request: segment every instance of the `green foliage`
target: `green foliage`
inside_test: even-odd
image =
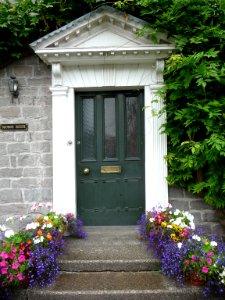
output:
[[[225,0],[138,0],[137,4],[142,7],[142,16],[158,31],[163,31],[175,39],[178,51],[167,60],[165,74],[165,86],[161,92],[166,93],[165,102],[165,108],[167,112],[167,122],[164,126],[164,131],[168,137],[168,151],[167,160],[169,169],[168,184],[177,184],[201,196],[214,207],[220,208],[225,207],[225,82],[225,65],[224,61],[225,51]]]
[[[77,1],[69,0],[17,0],[13,1],[5,0],[1,0],[0,3],[0,65],[11,60],[20,58],[23,55],[30,51],[29,47],[29,43],[73,20],[83,14],[90,10],[90,0]]]

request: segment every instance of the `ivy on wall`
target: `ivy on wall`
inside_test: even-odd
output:
[[[29,50],[29,43],[86,13],[102,4],[114,5],[147,21],[154,30],[148,31],[152,38],[157,39],[157,32],[166,32],[168,36],[174,38],[178,50],[166,61],[165,78],[165,86],[161,91],[165,100],[165,108],[167,112],[167,122],[163,128],[168,137],[168,152],[167,159],[169,172],[168,179],[168,184],[176,184],[202,196],[211,205],[218,208],[225,208],[225,0],[126,0],[109,2],[102,0],[82,0],[78,1],[68,0],[17,0],[13,1],[5,0],[0,0],[0,65],[14,58],[19,58]],[[149,30],[145,27],[144,32]]]
[[[142,17],[149,22],[155,30],[151,33],[156,37],[158,31],[164,32],[175,39],[177,53],[173,54],[167,61],[164,75],[165,79],[165,86],[161,92],[165,100],[165,109],[167,113],[167,122],[163,128],[168,137],[168,153],[167,158],[169,173],[167,180],[170,185],[176,184],[203,197],[205,201],[217,208],[225,208],[225,0],[133,0],[118,1],[119,6],[127,8],[131,5],[139,7]]]

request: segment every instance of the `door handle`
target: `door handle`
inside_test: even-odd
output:
[[[90,169],[86,167],[86,168],[83,169],[83,174],[85,175],[89,175],[90,173]]]

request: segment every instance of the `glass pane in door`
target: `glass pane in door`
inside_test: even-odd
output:
[[[137,97],[127,97],[126,100],[126,156],[129,157],[137,157],[138,155],[138,146],[137,148],[138,143],[137,134]]]
[[[95,131],[94,110],[94,99],[88,98],[87,99],[83,99],[82,104],[82,159],[85,160],[91,160],[95,159],[96,155],[95,154]]]
[[[105,129],[104,127],[105,137],[105,146],[104,144],[105,158],[107,159],[116,158],[116,109],[116,103],[115,98],[105,98],[104,101],[104,123]]]

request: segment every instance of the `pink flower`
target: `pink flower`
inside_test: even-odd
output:
[[[215,252],[211,251],[207,253],[208,256],[212,256],[214,253]]]
[[[7,274],[8,269],[7,268],[3,268],[2,267],[1,272],[2,275]]]
[[[212,264],[213,261],[212,258],[207,258],[207,260],[206,260],[208,264]]]
[[[202,272],[204,273],[208,273],[208,271],[209,269],[205,266],[202,267]]]
[[[192,257],[192,260],[196,261],[197,259],[198,258],[194,255],[192,255],[191,259]]]
[[[13,263],[12,265],[12,269],[18,269],[19,265],[18,263]]]
[[[9,274],[9,282],[12,282],[14,278],[14,275],[13,274]]]
[[[7,261],[3,260],[5,261],[0,262],[0,267],[6,267],[7,263]]]
[[[190,260],[186,259],[185,262],[186,265],[189,265],[190,264]]]
[[[17,249],[15,247],[13,250],[12,248],[12,253],[16,253],[17,251]]]
[[[15,258],[15,254],[13,253],[12,252],[9,256],[9,259],[13,260]]]
[[[25,261],[25,256],[24,255],[20,255],[18,258],[18,262],[22,263],[23,262]]]
[[[7,259],[8,257],[8,253],[6,251],[2,251],[0,255],[2,258],[3,259]]]
[[[20,273],[16,275],[18,276],[17,277],[20,281],[24,279],[23,275]]]

